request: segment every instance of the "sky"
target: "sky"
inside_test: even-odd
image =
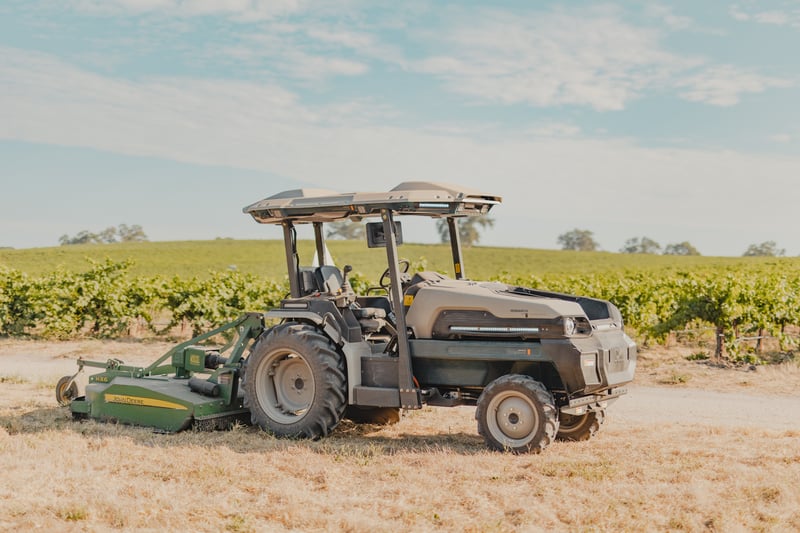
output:
[[[703,255],[739,256],[752,244],[773,241],[789,255],[800,255],[800,0],[714,2],[500,2],[240,0],[1,0],[0,5],[0,246],[23,248],[58,245],[59,236],[139,223],[152,241],[281,237],[277,227],[259,225],[241,211],[244,206],[287,189],[314,187],[346,192],[387,190],[404,181],[434,181],[458,184],[504,197],[492,213],[496,224],[480,238],[483,245],[558,249],[557,236],[573,229],[589,229],[602,250],[617,252],[629,238],[646,236],[664,246],[689,240]],[[405,241],[436,242],[432,226],[415,223],[404,227]]]

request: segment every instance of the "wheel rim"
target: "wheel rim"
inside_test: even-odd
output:
[[[315,384],[311,368],[302,356],[290,351],[277,351],[266,358],[259,366],[256,373],[256,396],[260,406],[268,416],[279,423],[290,424],[302,419],[307,413],[313,402],[315,394]]]
[[[493,398],[488,406],[488,429],[501,444],[514,448],[526,445],[532,440],[540,424],[539,414],[536,407],[530,399],[513,391],[506,391],[500,393]]]

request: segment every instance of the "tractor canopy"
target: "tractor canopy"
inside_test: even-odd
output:
[[[362,192],[340,193],[319,189],[299,189],[282,192],[245,207],[242,212],[251,215],[258,223],[279,224],[288,221],[295,223],[323,223],[346,219],[360,220],[365,217],[380,216],[382,210],[388,210],[399,215],[419,215],[434,218],[471,216],[485,214],[495,205],[503,201],[500,196],[488,194],[456,185],[419,181],[402,183],[387,192]]]

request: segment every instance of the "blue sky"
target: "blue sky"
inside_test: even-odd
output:
[[[800,54],[800,1],[718,2],[400,2],[268,0],[3,0],[0,13],[0,245],[20,248],[57,245],[59,236],[121,224],[141,224],[152,240],[279,237],[275,228],[258,225],[240,212],[243,206],[285,189],[308,186],[342,190],[384,190],[409,179],[460,183],[505,197],[494,213],[495,225],[482,244],[557,249],[557,236],[574,228],[590,229],[603,249],[616,252],[630,237],[649,236],[663,245],[689,240],[705,255],[740,255],[750,244],[773,240],[790,255],[800,255]],[[432,243],[435,233],[415,223],[405,239]]]

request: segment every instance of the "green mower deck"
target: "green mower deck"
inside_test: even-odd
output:
[[[250,419],[239,385],[242,374],[242,356],[250,341],[258,337],[264,328],[264,318],[261,314],[249,313],[232,322],[176,346],[148,367],[129,366],[116,359],[101,362],[78,359],[79,371],[73,376],[66,376],[59,381],[56,392],[59,403],[68,404],[75,418],[87,418],[150,427],[166,432],[177,432],[194,426],[204,429],[226,429],[236,422],[249,423]],[[235,332],[233,339],[220,349],[209,348],[200,344],[213,337],[231,331]],[[104,369],[104,371],[89,376],[84,395],[77,397],[77,378],[86,367]]]

